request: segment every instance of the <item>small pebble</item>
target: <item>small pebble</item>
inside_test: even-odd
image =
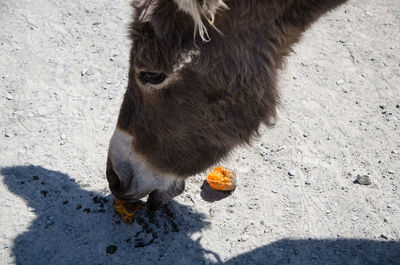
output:
[[[394,171],[390,169],[391,170],[388,170],[389,175],[390,174],[394,174]]]
[[[357,178],[357,183],[361,185],[371,185],[372,183],[371,178],[367,175],[358,175]]]
[[[317,254],[313,253],[312,252],[311,257],[313,260],[319,260],[319,256]]]
[[[379,237],[386,240],[389,238],[383,234],[382,233]]]
[[[338,85],[342,85],[346,82],[342,79],[340,79],[336,81],[336,84]]]
[[[282,146],[278,147],[276,151],[278,152],[286,148],[286,146]]]
[[[7,94],[6,97],[7,100],[12,100],[13,98],[14,97],[10,94]]]
[[[113,245],[109,245],[108,247],[107,245],[106,252],[108,254],[114,254],[117,250],[117,246]]]
[[[66,138],[66,136],[63,132],[60,137],[61,140],[65,140]]]
[[[6,130],[4,135],[6,136],[4,137],[11,137],[12,136],[12,132],[10,130]]]
[[[296,175],[296,171],[293,169],[289,171],[288,174],[290,176],[295,176]]]
[[[282,165],[280,164],[278,164],[277,167],[278,169],[282,169]]]
[[[247,242],[245,241],[249,240],[249,236],[245,235],[243,236],[237,241],[242,242]]]
[[[309,181],[305,181],[305,185],[310,185],[313,184]]]
[[[304,137],[308,137],[309,134],[308,133],[304,133],[303,136]]]
[[[273,193],[278,193],[278,191],[274,189],[270,191]]]
[[[342,88],[342,92],[344,93],[348,93],[349,92],[347,88]]]

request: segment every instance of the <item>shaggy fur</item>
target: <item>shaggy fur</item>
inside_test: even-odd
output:
[[[207,28],[204,24],[203,21],[204,18],[212,27],[214,22],[216,12],[221,8],[228,8],[222,0],[206,0],[202,1],[194,0],[174,0],[180,10],[182,10],[187,13],[192,17],[195,26],[194,31],[195,35],[198,29],[200,38],[204,41],[210,41]]]
[[[276,109],[279,99],[276,85],[277,69],[281,67],[285,57],[307,28],[323,14],[347,0],[225,0],[227,8],[216,8],[209,17],[215,16],[214,25],[221,33],[207,23],[201,24],[199,18],[183,6],[184,0],[145,0],[134,2],[134,20],[131,26],[130,36],[132,40],[128,86],[119,115],[118,127],[133,136],[132,148],[149,166],[157,172],[185,177],[201,172],[214,164],[227,155],[234,147],[248,142],[256,133],[261,123],[271,125],[275,117]],[[141,71],[163,73],[167,75],[168,82],[155,86],[143,83],[137,78]],[[202,33],[193,40],[193,31],[204,26],[209,42],[202,41]],[[205,3],[217,2],[222,7],[223,1],[215,1],[185,0],[202,8]]]

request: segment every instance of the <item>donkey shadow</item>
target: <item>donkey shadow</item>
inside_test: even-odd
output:
[[[36,215],[28,230],[14,240],[12,251],[16,264],[158,264],[223,264],[227,265],[240,264],[386,264],[400,265],[400,241],[381,241],[358,239],[283,239],[242,254],[223,262],[217,254],[203,248],[194,234],[209,226],[204,215],[194,212],[188,207],[173,201],[153,215],[142,209],[135,215],[135,221],[131,226],[120,222],[120,218],[114,214],[112,203],[113,197],[85,190],[66,174],[36,166],[3,167],[0,171],[9,190],[25,200],[30,208]],[[204,260],[206,255],[214,257],[213,262]]]
[[[24,199],[30,210],[37,216],[30,225],[29,230],[18,236],[14,241],[12,251],[16,264],[153,264],[157,263],[168,264],[198,264],[203,262],[203,254],[214,255],[216,260],[220,260],[218,255],[203,249],[198,240],[192,239],[193,233],[198,232],[209,225],[202,214],[194,212],[188,207],[175,202],[170,203],[154,214],[150,214],[143,208],[136,213],[134,222],[131,226],[121,222],[119,217],[114,213],[112,195],[108,196],[82,189],[72,178],[61,172],[49,170],[39,166],[18,166],[14,167],[1,168],[0,172],[4,177],[4,182],[10,191]]]
[[[258,264],[266,264],[317,265],[345,265],[400,265],[400,241],[383,241],[359,239],[309,239],[283,239],[235,257],[223,263],[225,265]]]

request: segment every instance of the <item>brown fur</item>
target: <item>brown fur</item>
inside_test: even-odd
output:
[[[225,2],[229,9],[220,9],[215,16],[215,26],[221,33],[205,22],[211,42],[203,42],[199,36],[193,41],[194,22],[190,15],[180,10],[173,0],[147,0],[134,2],[134,21],[131,26],[130,36],[132,40],[130,59],[129,82],[118,120],[118,127],[134,137],[132,148],[154,169],[160,172],[186,177],[204,170],[224,157],[236,146],[249,142],[256,133],[261,123],[271,125],[275,117],[275,112],[279,99],[276,85],[277,69],[281,67],[285,57],[307,28],[323,14],[347,0],[229,0]],[[198,55],[182,68],[177,80],[159,90],[149,92],[138,84],[136,69],[143,67],[152,71],[172,74],[174,67],[183,60],[182,53],[192,51]]]

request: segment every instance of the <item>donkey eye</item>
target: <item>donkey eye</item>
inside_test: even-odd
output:
[[[166,75],[162,73],[146,72],[140,72],[139,75],[139,80],[143,83],[159,84],[163,82],[166,78]]]

